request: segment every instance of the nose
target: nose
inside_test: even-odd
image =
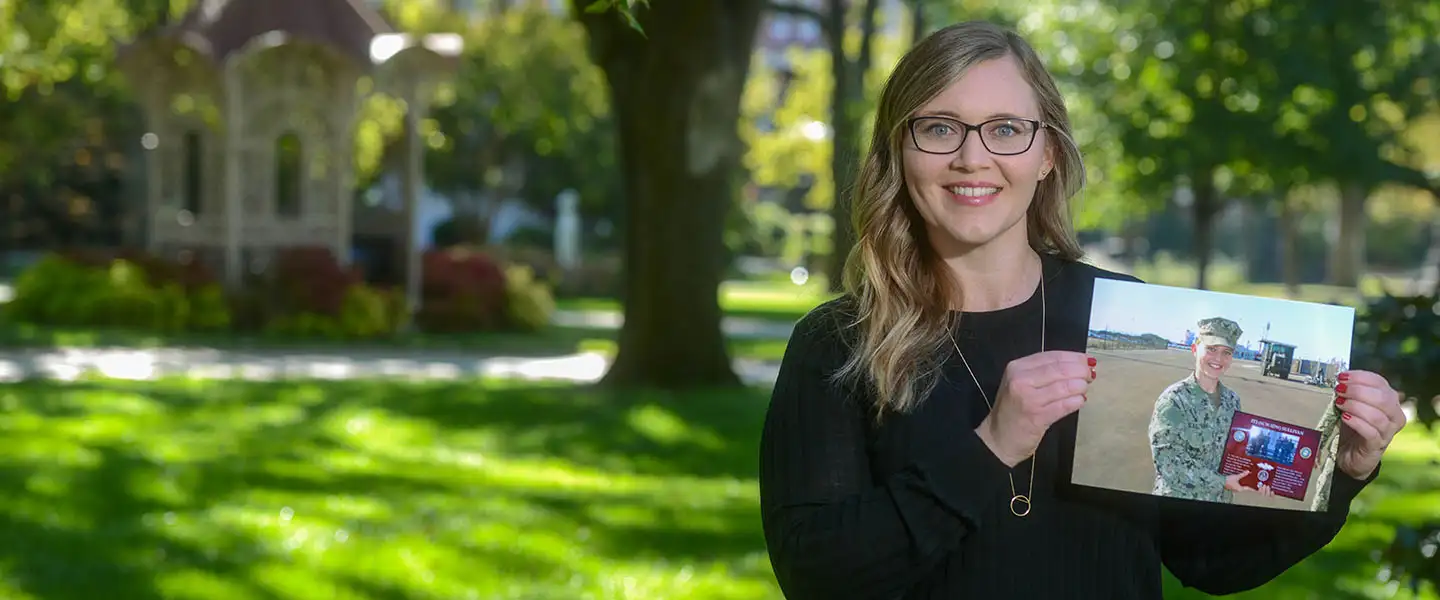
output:
[[[986,167],[991,160],[991,155],[982,142],[979,131],[966,131],[961,145],[952,162],[953,167],[966,171],[974,171]]]

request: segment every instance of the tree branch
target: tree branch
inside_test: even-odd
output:
[[[1415,168],[1387,161],[1387,168],[1386,179],[1396,183],[1413,187],[1430,193],[1439,204],[1440,202],[1440,178],[1432,178],[1425,173]]]
[[[821,11],[808,7],[792,4],[780,2],[767,2],[764,6],[764,10],[768,12],[783,14],[787,14],[812,19],[821,22],[825,21],[825,16]]]

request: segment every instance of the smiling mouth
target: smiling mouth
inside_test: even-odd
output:
[[[1212,369],[1217,371],[1222,370],[1222,366],[1220,364],[1211,362],[1207,362],[1206,365]]]
[[[1002,188],[991,186],[946,186],[945,189],[961,202],[969,204],[981,204],[986,203],[994,199]]]

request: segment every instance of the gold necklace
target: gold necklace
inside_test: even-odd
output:
[[[1027,494],[1019,494],[1016,490],[1013,474],[1008,473],[1012,494],[1009,507],[1013,514],[1018,517],[1025,517],[1030,513],[1032,505],[1031,497],[1034,489],[1034,476],[1035,464],[1038,460],[1038,456],[1031,455],[1030,487],[1031,492]],[[974,373],[950,330],[947,329],[947,334],[971,377],[977,389],[993,414],[994,407]],[[1046,302],[1043,263],[1042,264],[1040,282],[1040,289],[1042,305],[1041,352],[1045,351]],[[1023,507],[1023,511],[1017,508],[1017,503]]]

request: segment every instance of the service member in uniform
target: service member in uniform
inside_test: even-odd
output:
[[[1220,381],[1232,364],[1234,350],[1242,333],[1239,324],[1222,316],[1199,320],[1196,339],[1192,346],[1195,368],[1187,377],[1171,385],[1160,394],[1155,404],[1148,430],[1156,472],[1153,494],[1173,497],[1230,503],[1236,491],[1258,491],[1268,497],[1273,494],[1263,483],[1260,490],[1241,487],[1239,481],[1247,472],[1226,476],[1219,473],[1231,421],[1235,412],[1242,409],[1239,396]]]

